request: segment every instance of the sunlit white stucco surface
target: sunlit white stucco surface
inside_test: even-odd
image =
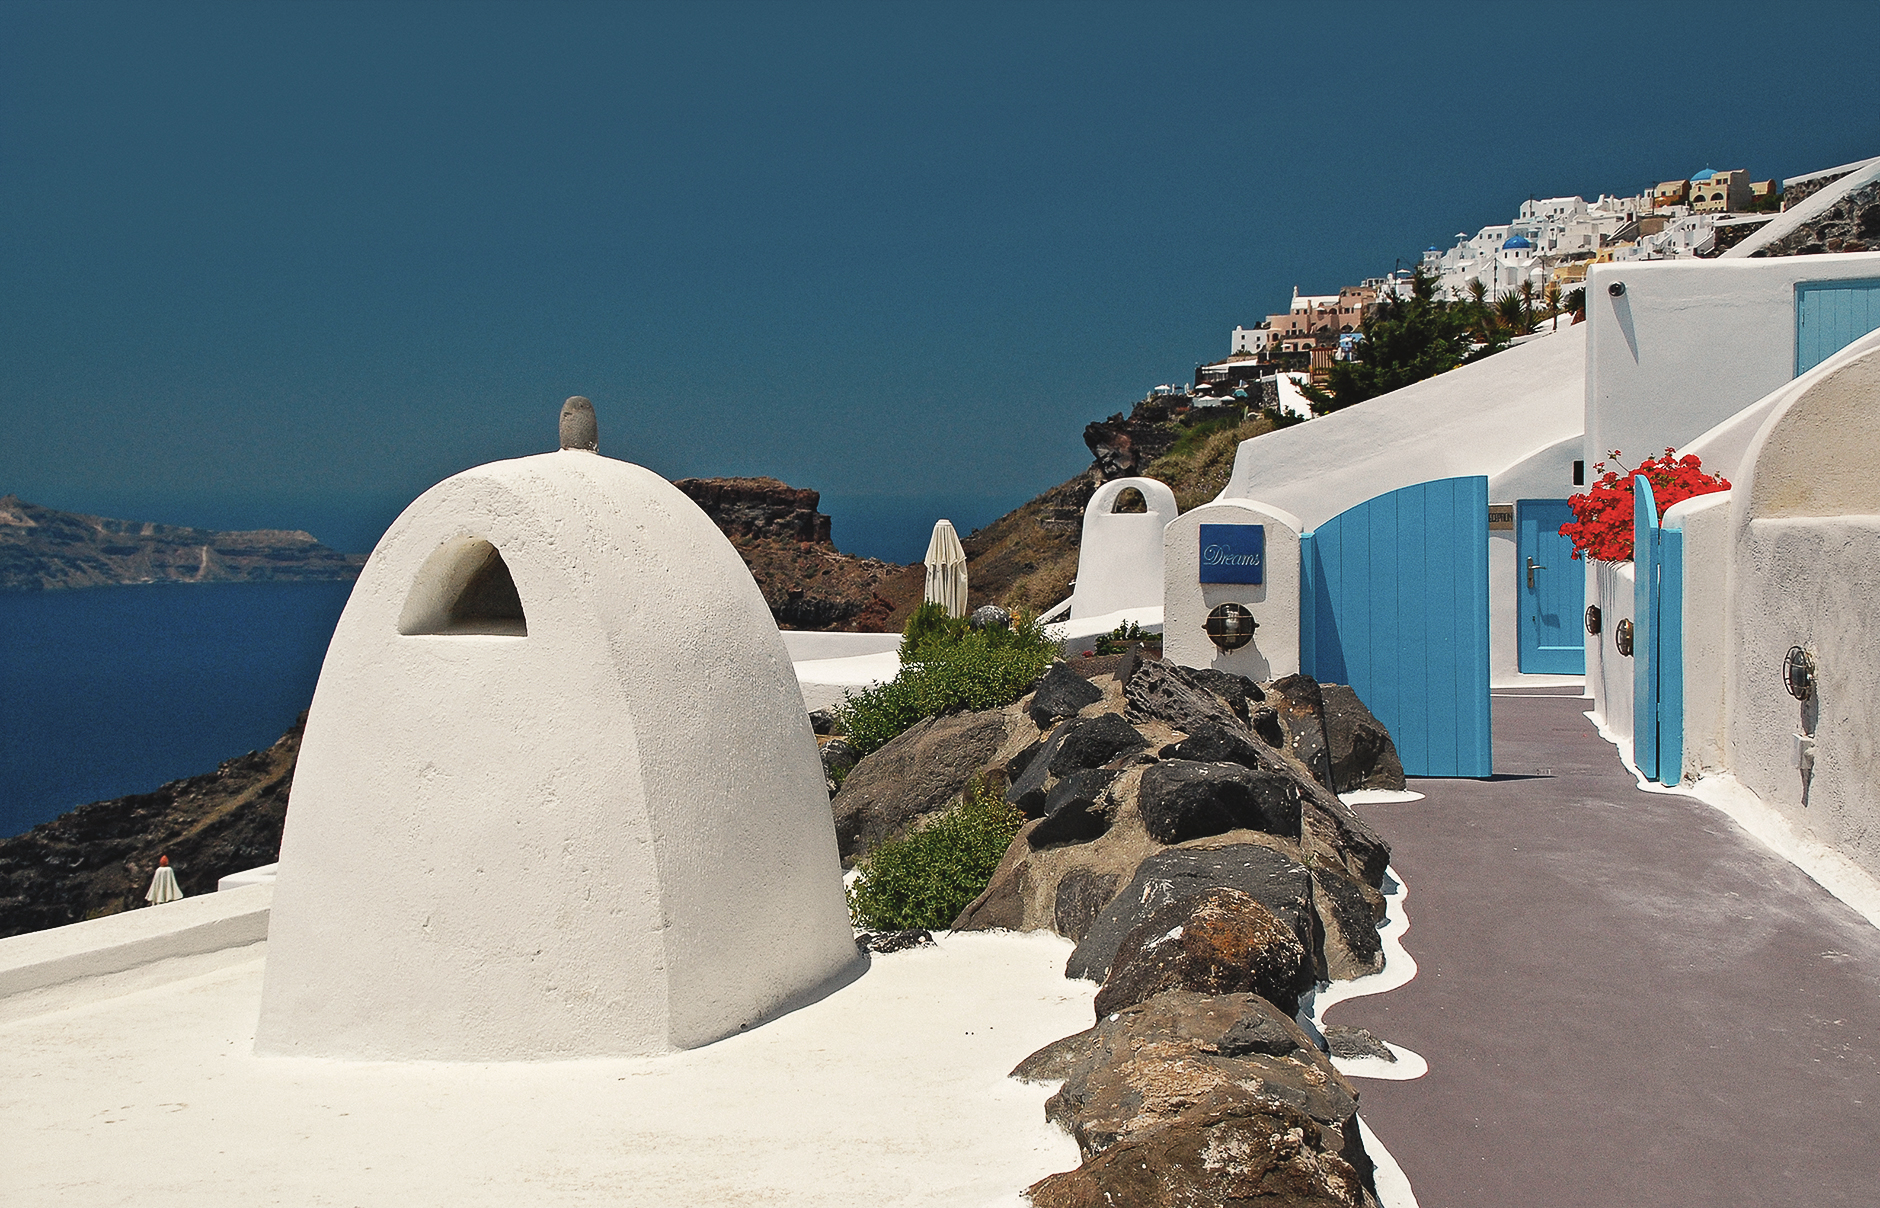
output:
[[[1180,511],[1170,488],[1155,479],[1132,477],[1111,480],[1096,489],[1086,507],[1082,524],[1077,577],[1071,601],[1070,619],[1076,621],[1127,609],[1161,606],[1163,590],[1163,529]],[[1132,489],[1140,493],[1147,509],[1143,512],[1114,512],[1119,495]]]
[[[641,467],[573,450],[476,467],[430,489],[393,524],[366,565],[334,634],[311,708],[283,840],[257,1042],[263,1052],[373,1059],[515,1059],[665,1052],[713,1041],[800,1001],[855,965],[822,771],[786,648],[746,567],[705,513],[669,483]],[[526,616],[526,636],[454,631],[440,623],[478,541],[501,553]]]
[[[85,1005],[0,1025],[0,1118],[6,1121],[0,1200],[11,1208],[68,1205],[320,1204],[497,1206],[534,1205],[1015,1205],[1030,1182],[1079,1164],[1076,1143],[1043,1115],[1054,1086],[1018,1083],[1006,1073],[1037,1047],[1090,1026],[1095,984],[1062,976],[1072,944],[1048,933],[941,935],[937,947],[875,957],[865,975],[811,1006],[706,1047],[660,1057],[512,1063],[364,1062],[254,1056],[251,1046],[262,971],[258,960],[119,997],[87,996]]]
[[[1874,875],[1880,873],[1880,708],[1880,491],[1880,348],[1849,349],[1822,366],[1812,383],[1769,416],[1740,468],[1730,507],[1734,544],[1729,584],[1733,649],[1727,689],[1729,763],[1740,783]],[[1796,702],[1783,689],[1781,670],[1789,646],[1800,646],[1815,659],[1819,683],[1808,702]],[[1795,735],[1814,738],[1813,771],[1794,766]]]

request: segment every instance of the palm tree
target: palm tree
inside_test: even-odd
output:
[[[1515,335],[1527,335],[1531,329],[1523,299],[1515,293],[1509,293],[1502,296],[1497,303],[1495,317],[1500,327]]]

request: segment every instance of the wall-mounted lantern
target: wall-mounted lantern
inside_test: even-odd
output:
[[[1608,285],[1608,294],[1615,299],[1623,296],[1626,292],[1626,288],[1623,282],[1615,281]]]
[[[1620,654],[1629,657],[1633,655],[1633,645],[1634,627],[1631,618],[1619,620],[1615,628],[1615,643]]]
[[[1799,646],[1792,646],[1785,657],[1782,670],[1783,683],[1789,694],[1799,701],[1806,701],[1813,695],[1817,681],[1815,663],[1809,653]]]
[[[1258,623],[1247,608],[1237,603],[1225,603],[1215,607],[1207,616],[1204,628],[1211,641],[1223,651],[1232,651],[1247,645],[1252,639]]]
[[[1585,630],[1590,635],[1599,635],[1602,627],[1601,620],[1601,611],[1598,604],[1587,606],[1585,613]]]

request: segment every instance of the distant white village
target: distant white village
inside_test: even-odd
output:
[[[1718,257],[1858,165],[1846,165],[1786,179],[1752,180],[1748,169],[1702,169],[1686,179],[1667,180],[1633,196],[1600,195],[1590,203],[1579,195],[1527,200],[1512,221],[1456,233],[1451,247],[1430,246],[1422,253],[1420,269],[1435,278],[1437,297],[1461,300],[1479,296],[1490,302],[1514,293],[1537,304],[1578,310],[1570,300],[1594,264]],[[1400,269],[1324,295],[1304,295],[1295,287],[1288,309],[1252,326],[1232,329],[1228,358],[1198,367],[1195,386],[1302,374],[1321,385],[1336,362],[1356,358],[1364,320],[1387,298],[1409,295],[1413,273]],[[1279,403],[1287,410],[1294,394],[1282,388]]]

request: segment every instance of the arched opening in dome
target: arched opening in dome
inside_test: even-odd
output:
[[[1144,513],[1148,511],[1146,500],[1141,491],[1134,487],[1127,487],[1118,493],[1111,509],[1111,513]]]
[[[446,544],[428,559],[414,582],[400,619],[399,632],[406,635],[479,635],[527,637],[526,616],[512,574],[497,548],[485,539],[465,537]]]

